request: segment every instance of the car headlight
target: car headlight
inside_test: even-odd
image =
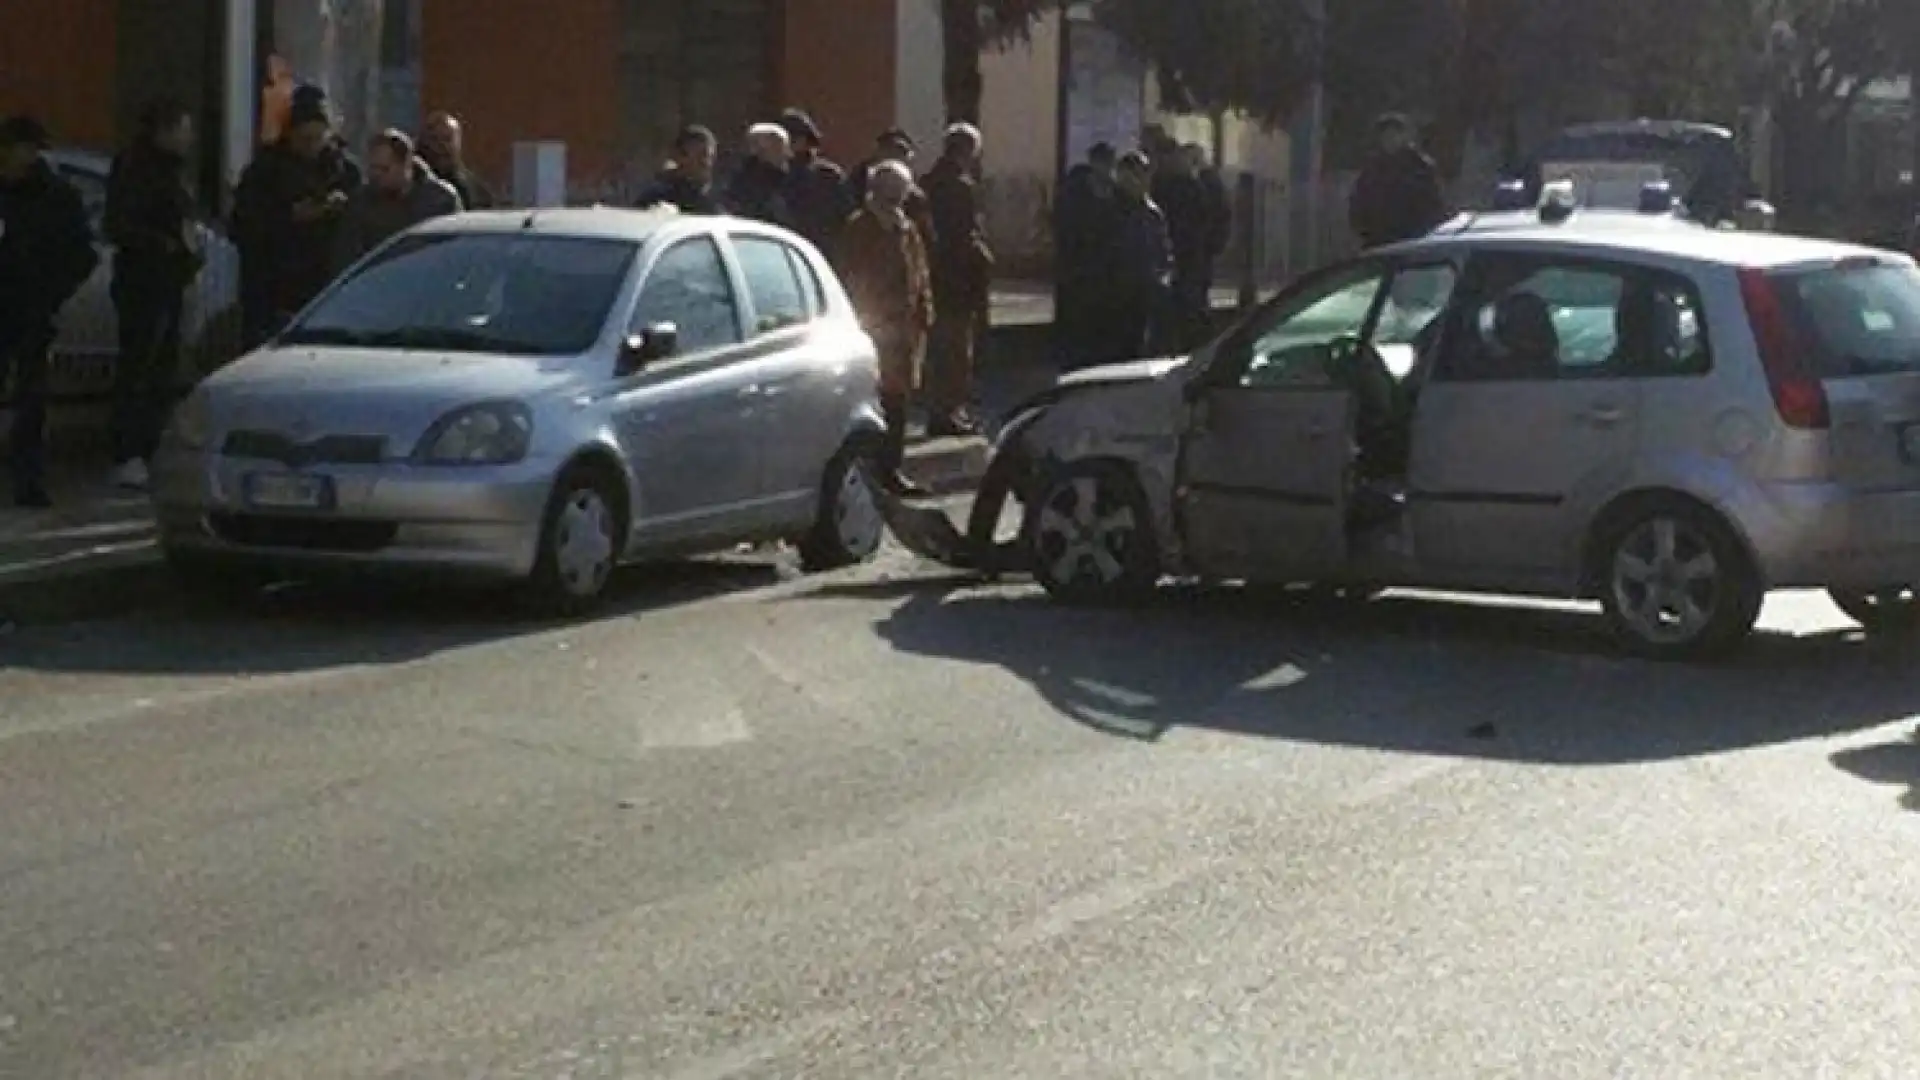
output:
[[[207,396],[204,392],[193,392],[178,403],[171,413],[162,441],[185,450],[200,450],[206,447],[211,437],[212,421]]]
[[[434,423],[421,440],[413,456],[418,463],[434,465],[488,465],[507,464],[524,459],[530,448],[533,425],[531,410],[518,402],[492,402],[463,407],[447,414]]]

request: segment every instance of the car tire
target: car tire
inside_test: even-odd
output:
[[[1703,659],[1721,655],[1747,640],[1755,624],[1766,591],[1747,551],[1729,526],[1713,512],[1689,502],[1672,498],[1644,505],[1609,529],[1598,549],[1597,577],[1602,604],[1611,633],[1627,652],[1646,659],[1672,661]]]
[[[627,528],[625,488],[608,468],[577,464],[565,471],[555,483],[544,514],[534,568],[522,587],[522,603],[536,615],[567,618],[586,614],[599,605],[622,558]]]
[[[257,599],[262,590],[273,581],[273,576],[262,569],[233,560],[185,550],[165,548],[163,556],[169,572],[178,588],[191,598],[211,601],[224,605],[238,605]]]
[[[1040,495],[1027,507],[1021,535],[1027,564],[1042,587],[1057,600],[1080,605],[1134,604],[1150,596],[1162,575],[1150,506],[1133,471],[1113,462],[1089,461],[1069,464],[1049,472],[1036,487]]]
[[[1828,594],[1837,607],[1871,636],[1908,637],[1920,630],[1920,590],[1910,586],[1893,586],[1874,590],[1828,589]]]
[[[999,525],[1008,500],[1021,498],[1021,481],[1026,478],[1030,467],[1026,455],[1016,447],[1009,447],[990,462],[974,495],[967,528],[968,547],[976,554],[980,573],[990,581],[1006,574],[1027,572],[1030,551],[1023,542],[1024,531],[1011,540],[998,540]]]
[[[873,449],[867,444],[853,443],[843,448],[828,465],[823,475],[814,525],[797,545],[803,571],[810,573],[828,572],[867,562],[876,556],[886,536],[886,525],[880,506]]]

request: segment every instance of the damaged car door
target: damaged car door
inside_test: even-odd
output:
[[[1345,520],[1353,461],[1356,403],[1350,369],[1369,351],[1365,341],[1388,273],[1385,263],[1370,260],[1333,269],[1309,280],[1227,339],[1187,391],[1193,412],[1182,450],[1178,511],[1187,558],[1198,573],[1226,580],[1310,582],[1339,576],[1347,557]]]

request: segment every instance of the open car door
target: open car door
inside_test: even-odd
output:
[[[1193,414],[1182,450],[1178,509],[1184,548],[1193,569],[1212,578],[1274,582],[1312,582],[1338,577],[1346,566],[1348,493],[1355,459],[1356,397],[1348,368],[1369,351],[1363,343],[1377,312],[1387,269],[1381,262],[1368,260],[1337,267],[1302,283],[1227,341],[1189,390]]]

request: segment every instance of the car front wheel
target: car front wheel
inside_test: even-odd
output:
[[[1633,654],[1656,660],[1693,659],[1722,653],[1747,638],[1756,622],[1765,591],[1745,552],[1729,528],[1711,513],[1682,502],[1648,507],[1611,532],[1604,548],[1602,603],[1615,637]]]
[[[604,470],[576,467],[563,474],[556,484],[546,510],[535,567],[525,586],[525,600],[538,613],[563,617],[584,614],[600,602],[620,561],[624,534],[621,488]]]
[[[1891,586],[1873,590],[1828,589],[1830,599],[1846,614],[1871,635],[1900,636],[1913,635],[1920,627],[1920,591],[1911,586]]]
[[[1111,604],[1137,601],[1149,595],[1161,576],[1150,508],[1136,478],[1126,468],[1105,461],[1070,464],[1052,473],[1038,485],[1039,497],[1029,504],[1022,533],[1033,574],[1049,594],[1064,601],[1085,604]]]

